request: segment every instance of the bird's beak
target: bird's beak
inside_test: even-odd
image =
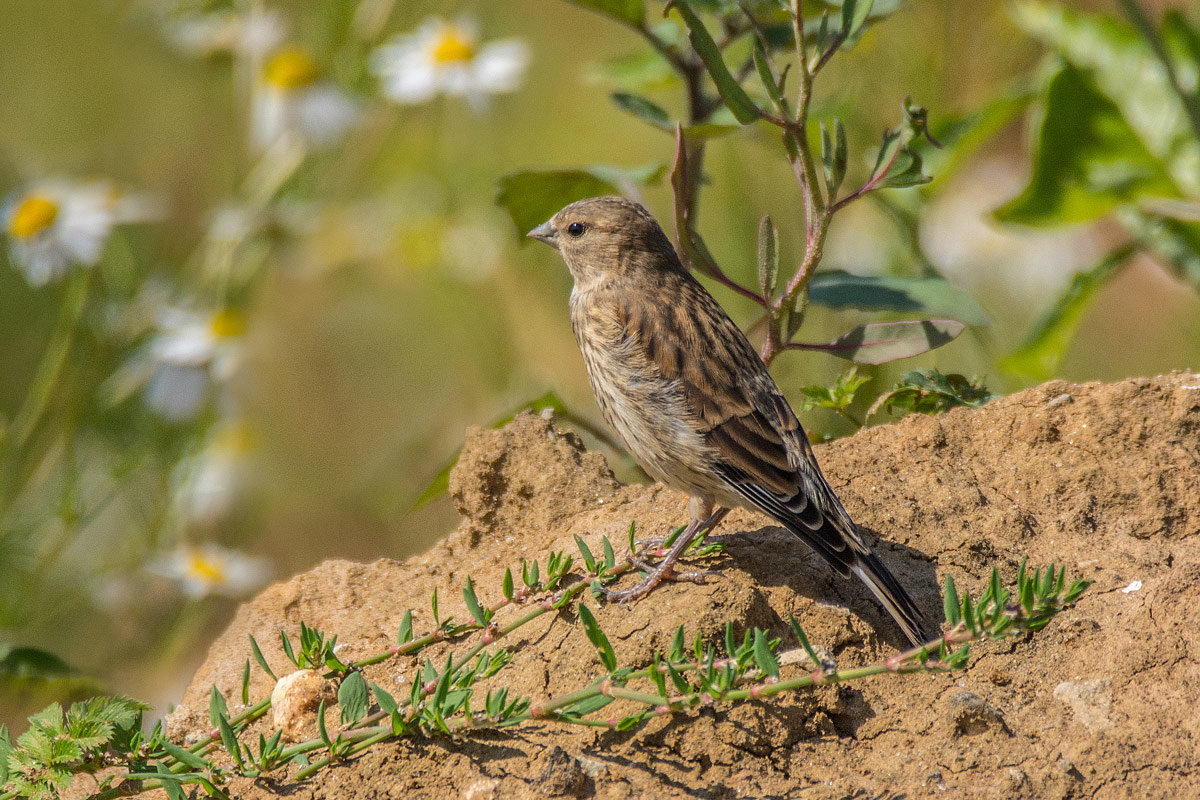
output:
[[[528,232],[527,237],[539,240],[558,250],[557,238],[557,234],[551,225],[551,221],[547,221]]]

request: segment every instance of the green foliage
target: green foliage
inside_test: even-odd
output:
[[[880,396],[868,411],[868,417],[881,410],[902,415],[910,413],[937,414],[958,406],[978,408],[996,397],[986,389],[980,379],[968,379],[958,374],[944,374],[935,369],[906,372],[892,389]]]
[[[967,326],[951,318],[869,323],[857,326],[831,342],[825,344],[793,343],[792,348],[824,351],[831,355],[860,364],[877,365],[927,352],[948,343],[957,337]]]
[[[856,200],[883,189],[912,187],[927,183],[922,142],[937,148],[938,143],[929,135],[925,108],[905,100],[901,125],[885,131],[868,178],[857,189],[838,196],[850,166],[850,148],[843,121],[820,122],[820,159],[811,152],[809,117],[814,79],[837,52],[854,47],[868,27],[894,10],[896,3],[859,0],[804,5],[803,14],[772,2],[725,2],[721,0],[669,0],[663,11],[677,13],[687,37],[665,24],[649,28],[631,20],[644,12],[640,7],[625,20],[644,39],[655,56],[627,57],[601,71],[605,78],[620,87],[611,97],[617,106],[655,129],[676,132],[675,157],[671,177],[680,255],[688,266],[763,307],[767,337],[760,354],[768,365],[786,349],[820,350],[858,363],[877,364],[923,353],[953,340],[969,324],[986,324],[980,309],[964,294],[932,280],[905,286],[899,278],[826,287],[816,298],[843,307],[896,310],[903,308],[956,318],[861,324],[829,344],[792,342],[804,319],[812,282],[834,214]],[[705,136],[722,134],[761,121],[780,128],[784,155],[799,182],[803,212],[791,224],[804,230],[805,252],[797,270],[782,282],[776,221],[764,217],[758,232],[758,286],[752,289],[733,280],[717,262],[696,227],[696,210],[704,183]],[[500,200],[522,232],[543,221],[563,205],[584,195],[606,193],[616,185],[591,171],[523,173],[502,179]],[[642,93],[646,88],[671,84],[684,87],[686,118],[676,121],[664,107]],[[743,85],[753,77],[767,94],[763,103]],[[788,71],[796,96],[789,98]],[[780,66],[794,54],[799,62]],[[665,70],[674,72],[675,81],[666,80]],[[621,18],[615,6],[604,11]],[[794,41],[798,29],[804,41]]]
[[[1115,103],[1102,94],[1086,73],[1068,64],[1050,81],[1045,95],[1046,110],[1038,137],[1032,176],[1024,191],[995,212],[998,220],[1029,225],[1056,226],[1094,220],[1118,206],[1144,197],[1177,196],[1178,192],[1163,165],[1140,140]]]
[[[757,120],[761,112],[726,65],[721,52],[707,29],[686,0],[669,0],[664,10],[677,10],[687,26],[691,45],[704,64],[726,106],[738,122],[747,124]]]
[[[366,716],[370,699],[370,695],[366,681],[361,672],[352,670],[341,682],[338,689],[338,701],[342,724],[349,725],[357,722]]]
[[[1091,269],[1075,274],[1067,289],[1039,319],[1024,342],[1015,350],[1003,358],[1000,363],[1008,372],[1034,380],[1046,380],[1056,374],[1079,327],[1082,323],[1088,309],[1098,294],[1126,265],[1136,250],[1131,246],[1116,249],[1105,256]]]
[[[281,645],[289,660],[299,669],[317,669],[323,666],[335,675],[348,671],[348,666],[340,661],[336,654],[337,635],[327,640],[325,634],[300,622],[299,651],[294,650],[291,641],[286,632],[280,631]]]
[[[1041,317],[1020,347],[1000,362],[1005,369],[1026,379],[1043,380],[1057,373],[1078,328],[1095,298],[1137,251],[1151,252],[1173,273],[1200,289],[1200,225],[1193,209],[1200,194],[1200,173],[1194,167],[1200,155],[1200,99],[1181,77],[1200,75],[1200,52],[1194,44],[1200,37],[1180,13],[1165,14],[1159,31],[1135,0],[1120,0],[1129,25],[1105,15],[1073,10],[1057,3],[1023,2],[1016,5],[1017,24],[1052,47],[1060,61],[1041,91],[1042,115],[1029,185],[995,214],[1000,220],[1036,226],[1061,226],[1113,216],[1125,227],[1133,244],[1115,247],[1088,270],[1075,276],[1066,290]]]
[[[987,317],[977,303],[966,293],[939,277],[911,278],[892,276],[859,276],[838,270],[816,273],[809,285],[810,303],[834,309],[853,308],[872,311],[894,311],[950,317],[970,325],[988,325]]]
[[[950,628],[941,639],[894,656],[883,663],[844,671],[820,657],[795,619],[791,620],[792,633],[818,670],[789,675],[779,655],[781,639],[757,627],[736,637],[732,621],[725,624],[723,657],[697,634],[688,648],[684,626],[677,627],[667,651],[653,654],[647,666],[622,666],[592,611],[578,600],[591,584],[586,580],[565,580],[575,560],[560,553],[550,553],[543,566],[521,565],[530,592],[558,592],[534,604],[532,595],[512,598],[514,604],[531,603],[522,615],[501,627],[494,619],[459,625],[437,615],[436,591],[430,601],[436,629],[414,637],[408,612],[399,639],[404,645],[358,663],[376,663],[404,652],[413,654],[435,643],[481,633],[477,642],[462,652],[448,651],[440,667],[427,657],[410,678],[410,695],[398,699],[351,667],[342,672],[338,693],[342,731],[330,734],[323,700],[316,714],[318,738],[282,747],[280,730],[243,743],[247,724],[269,711],[270,699],[261,700],[231,719],[223,695],[213,687],[209,709],[215,730],[199,744],[186,749],[163,739],[160,726],[147,738],[140,731],[141,704],[125,698],[97,698],[73,705],[65,714],[56,703],[30,719],[30,729],[14,743],[0,727],[0,800],[55,797],[78,773],[114,764],[129,769],[119,785],[103,784],[97,800],[106,800],[150,788],[162,788],[172,798],[184,796],[183,785],[197,785],[208,797],[228,797],[222,786],[231,773],[214,765],[214,750],[226,750],[237,773],[250,777],[264,776],[293,761],[303,766],[293,777],[298,781],[333,763],[388,739],[420,733],[462,736],[480,728],[501,728],[537,719],[631,731],[657,715],[681,713],[715,703],[767,702],[775,694],[887,673],[938,672],[965,667],[971,642],[1040,629],[1087,588],[1086,580],[1066,585],[1065,570],[1054,566],[1029,571],[1023,561],[1014,589],[1005,589],[996,570],[976,603],[947,577],[944,606]],[[579,689],[535,705],[502,686],[489,685],[480,707],[471,707],[480,682],[497,676],[513,661],[510,650],[487,650],[489,641],[571,604],[583,631],[596,650],[605,675]],[[281,632],[281,647],[306,663],[327,663],[328,649],[337,638],[302,623],[298,656]],[[585,575],[609,584],[633,568],[630,562],[602,570],[594,556],[584,556]],[[633,703],[636,709],[616,719],[596,717],[616,699]],[[476,594],[471,581],[464,588],[464,598]],[[591,551],[579,540],[581,554]]]
[[[642,25],[645,14],[643,0],[570,0],[573,4],[600,12],[627,25],[638,27]]]
[[[95,771],[109,751],[110,742],[130,742],[134,730],[140,726],[142,712],[150,707],[126,697],[93,697],[73,704],[65,712],[57,702],[29,718],[29,728],[12,743],[6,730],[0,728],[0,778],[0,795],[7,791],[35,800],[55,798],[69,786],[77,773]]]
[[[852,366],[838,377],[834,385],[830,387],[813,386],[803,387],[801,390],[804,395],[802,402],[802,409],[806,411],[816,408],[828,408],[840,412],[845,410],[853,403],[857,389],[872,379],[868,376],[858,375],[857,367]]]
[[[547,220],[562,207],[574,201],[593,196],[619,194],[640,185],[653,185],[661,180],[663,168],[658,164],[629,170],[599,166],[583,169],[534,171],[523,171],[510,174],[500,179],[497,203],[507,211],[513,221],[520,241],[526,242],[525,233]]]

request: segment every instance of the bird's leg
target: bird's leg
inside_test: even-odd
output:
[[[702,572],[675,574],[674,569],[675,565],[697,536],[703,531],[708,531],[715,527],[728,512],[729,508],[718,508],[705,519],[694,517],[659,563],[652,567],[632,558],[631,563],[649,573],[643,581],[630,589],[622,591],[604,590],[608,599],[617,602],[625,602],[640,599],[648,595],[662,582],[670,580],[685,580],[702,584],[705,577],[713,573]]]
[[[681,532],[679,536],[686,536],[691,527],[701,523],[700,533],[710,532],[716,526],[727,511],[722,512],[721,516],[713,518],[714,505],[711,500],[701,495],[694,495],[689,498],[690,523],[688,528]],[[639,539],[634,542],[638,554],[643,555],[664,556],[665,552],[662,548],[671,540],[671,536],[646,539]],[[635,560],[631,559],[640,569],[648,569],[643,564]],[[697,532],[693,531],[693,540]]]

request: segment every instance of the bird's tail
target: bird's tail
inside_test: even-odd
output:
[[[859,552],[857,562],[850,567],[876,597],[897,623],[914,646],[922,644],[929,640],[924,617],[912,599],[883,563],[874,554]]]

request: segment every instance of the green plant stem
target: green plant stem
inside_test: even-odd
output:
[[[37,464],[27,464],[22,452],[33,436],[45,415],[66,368],[93,279],[93,270],[81,270],[76,273],[66,287],[55,325],[45,349],[28,394],[10,425],[0,429],[0,459],[4,460],[4,481],[0,493],[0,510],[7,508],[12,499]]]

